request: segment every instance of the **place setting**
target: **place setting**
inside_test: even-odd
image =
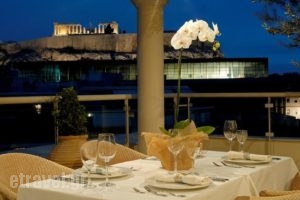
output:
[[[82,162],[82,167],[74,170],[72,175],[77,178],[84,179],[86,180],[83,187],[87,189],[100,188],[107,190],[105,191],[112,190],[116,185],[109,179],[114,178],[126,177],[132,174],[133,169],[128,167],[112,166],[108,164],[115,156],[117,152],[115,138],[114,134],[110,133],[102,133],[98,135],[98,139],[96,145],[83,145],[80,149],[80,154]],[[102,182],[97,184],[91,179],[102,179],[105,181],[100,181]],[[99,161],[103,161],[104,165],[99,165]]]
[[[248,137],[248,132],[247,130],[239,129],[238,128],[236,120],[225,120],[223,130],[225,138],[229,141],[229,150],[226,155],[221,162],[223,165],[231,167],[242,167],[240,166],[249,167],[254,167],[250,165],[259,164],[264,164],[269,163],[272,161],[272,157],[269,155],[264,155],[249,153],[244,151],[244,144],[245,144]],[[240,146],[240,151],[234,151],[231,146],[232,142],[235,138],[236,138]],[[217,166],[219,164],[213,163]],[[235,165],[230,165],[232,164],[237,164]]]
[[[249,165],[254,164],[266,164],[271,162],[272,160],[272,156],[270,155],[266,155],[256,154],[244,152],[233,151],[229,151],[227,154],[226,158],[223,161],[223,162],[228,163],[241,164],[241,165],[245,164]]]
[[[145,179],[145,185],[151,188],[165,189],[172,190],[190,190],[203,188],[207,187],[213,182],[211,178],[207,176],[203,176],[195,172],[195,161],[198,156],[201,149],[202,142],[191,140],[185,143],[180,141],[175,138],[171,138],[168,142],[168,149],[172,156],[172,161],[173,167],[165,170],[165,171]],[[179,157],[177,156],[184,150],[189,159],[191,159],[191,166],[187,169],[183,170],[178,170],[178,161]]]
[[[213,181],[209,178],[210,177],[193,174],[188,174],[186,175],[178,173],[176,174],[171,174],[167,172],[163,173],[161,173],[151,177],[145,179],[145,185],[151,186],[152,187],[164,189],[181,190],[187,190],[203,188],[208,187],[212,182]]]
[[[116,178],[130,175],[134,169],[130,168],[122,167],[121,167],[112,166],[108,167],[108,175],[107,173],[108,178]],[[104,167],[98,166],[94,166],[91,171],[90,174],[90,178],[95,179],[105,179],[106,177],[106,170]],[[83,166],[82,168],[77,168],[79,169],[74,170],[73,174],[76,176],[85,177],[87,178],[88,174],[88,170]]]

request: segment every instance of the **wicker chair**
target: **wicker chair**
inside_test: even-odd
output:
[[[237,200],[300,200],[300,193],[298,192],[299,193],[295,192],[297,193],[288,194],[280,196],[262,196],[256,197],[250,196],[252,197],[248,196],[239,196],[234,199]]]
[[[132,160],[135,160],[145,158],[149,155],[147,155],[130,148],[123,145],[117,144],[117,152],[114,158],[108,163],[113,164],[114,164]],[[89,140],[83,144],[81,148],[95,149],[94,150],[95,155],[97,152],[97,140]],[[103,161],[98,158],[98,155],[97,158],[97,164],[102,165],[104,164]],[[88,155],[84,155],[87,157],[88,157]],[[90,153],[92,152],[90,151],[89,151]],[[87,150],[86,152],[88,152]]]
[[[69,168],[56,163],[45,158],[30,154],[24,153],[6,153],[0,155],[0,200],[15,200],[17,195],[17,191],[20,184],[23,183],[32,182],[36,180],[41,180],[50,178],[53,176],[58,175],[58,176],[72,173],[72,169]]]
[[[236,197],[235,200],[300,200],[300,172],[296,173],[296,174],[291,182],[289,189],[290,190],[262,190],[259,195],[259,197],[241,196]]]

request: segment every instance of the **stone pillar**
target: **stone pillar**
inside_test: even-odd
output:
[[[146,147],[144,139],[141,135],[142,131],[153,132],[160,132],[159,127],[164,126],[164,59],[163,36],[163,9],[168,0],[131,0],[136,7],[138,15],[137,48],[137,60],[138,82],[138,146],[138,150],[146,154]]]

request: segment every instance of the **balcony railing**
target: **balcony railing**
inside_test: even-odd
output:
[[[285,98],[300,97],[300,92],[278,92],[272,93],[266,92],[264,93],[182,93],[182,112],[186,114],[181,118],[187,118],[187,116],[199,123],[207,124],[208,122],[217,127],[218,133],[222,135],[222,124],[224,119],[231,117],[237,118],[241,122],[240,124],[243,128],[252,129],[253,133],[261,129],[260,131],[266,131],[262,134],[261,132],[253,135],[265,136],[268,141],[281,134],[274,134],[273,127],[274,125],[280,133],[284,128],[277,127],[280,122],[290,118],[298,124],[298,120],[292,117],[285,116],[286,111]],[[130,94],[118,94],[112,95],[108,95],[79,95],[79,100],[85,104],[97,104],[88,107],[88,111],[95,114],[93,122],[101,121],[103,126],[107,125],[112,127],[115,126],[112,121],[114,117],[118,116],[118,120],[122,124],[117,126],[122,129],[120,132],[125,133],[125,140],[124,144],[130,146],[130,134],[137,131],[136,119],[137,111],[136,101],[138,96]],[[30,104],[34,105],[38,104],[47,105],[51,105],[55,96],[16,96],[12,97],[0,97],[0,104],[2,107],[6,105],[19,105]],[[172,103],[166,103],[166,126],[173,123],[173,111]],[[172,102],[176,99],[176,94],[165,94],[165,101]],[[57,141],[57,131],[55,134],[55,141]],[[292,130],[298,130],[298,125]],[[106,103],[113,105],[110,108]],[[104,112],[105,116],[101,116]],[[113,102],[118,102],[117,104]],[[251,130],[250,135],[251,138]]]

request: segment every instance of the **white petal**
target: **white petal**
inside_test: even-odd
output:
[[[171,41],[171,45],[172,45],[174,49],[189,48],[190,44],[191,46],[192,40],[192,39],[185,34],[176,33],[172,38]]]
[[[211,24],[213,24],[213,28],[215,35],[219,35],[220,33],[218,27],[218,25],[213,23]]]
[[[199,32],[203,30],[208,28],[209,27],[207,22],[203,20],[196,20],[195,23],[195,27],[196,25],[197,32]]]

